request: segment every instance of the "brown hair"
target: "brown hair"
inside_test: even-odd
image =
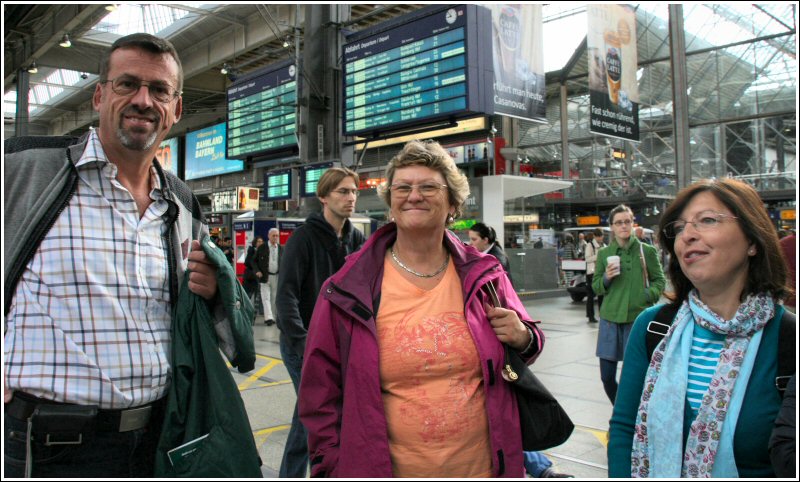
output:
[[[329,195],[332,190],[336,188],[343,179],[349,176],[354,180],[357,190],[359,186],[359,177],[357,173],[345,167],[331,167],[325,171],[318,181],[316,192],[317,197],[323,198]]]
[[[470,192],[467,178],[458,168],[452,158],[438,142],[430,140],[424,141],[413,140],[405,144],[402,150],[389,161],[385,173],[386,184],[379,187],[378,191],[379,195],[387,205],[391,207],[391,193],[388,187],[392,184],[396,169],[412,166],[422,166],[427,167],[442,174],[448,187],[449,203],[455,207],[454,219],[462,214],[462,206]]]
[[[634,221],[635,217],[633,212],[631,208],[626,205],[620,204],[611,210],[609,214],[608,219],[609,226],[613,225],[614,218],[618,213],[626,212],[630,213],[632,219],[630,220]]]
[[[747,294],[770,293],[776,300],[786,297],[790,291],[786,284],[786,267],[779,244],[776,232],[761,199],[755,189],[748,184],[738,180],[725,178],[700,180],[681,190],[662,216],[659,225],[660,240],[663,248],[668,250],[670,257],[667,270],[675,293],[667,296],[677,302],[684,302],[694,286],[682,271],[674,249],[675,239],[664,235],[665,227],[678,219],[686,207],[695,196],[703,192],[709,192],[729,209],[738,219],[738,223],[748,241],[756,246],[756,254],[750,257],[746,285],[739,298],[743,299]]]
[[[177,51],[171,42],[165,39],[146,33],[135,33],[117,39],[111,46],[109,50],[105,53],[101,63],[99,78],[100,83],[108,80],[108,73],[110,69],[110,59],[113,52],[119,49],[129,48],[142,50],[154,54],[168,54],[173,58],[177,65],[178,69],[178,84],[177,89],[179,93],[182,92],[183,84],[183,71],[181,62]]]

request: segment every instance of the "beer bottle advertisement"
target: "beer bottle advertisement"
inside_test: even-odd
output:
[[[636,17],[634,12],[628,5],[604,4],[589,4],[587,8],[588,27],[587,44],[589,75],[590,107],[590,132],[637,142],[639,141],[639,128],[638,115],[639,97],[636,73],[638,67],[636,37]]]
[[[494,97],[495,113],[527,120],[546,122],[545,82],[543,56],[542,5],[518,4],[485,4],[492,12],[492,31],[494,82]]]

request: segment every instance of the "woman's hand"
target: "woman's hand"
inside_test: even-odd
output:
[[[521,351],[527,347],[531,341],[529,332],[525,325],[521,322],[517,313],[512,310],[503,308],[491,307],[487,305],[486,310],[487,315],[495,333],[500,341],[507,344],[516,350]]]

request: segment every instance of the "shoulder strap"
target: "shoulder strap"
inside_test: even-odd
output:
[[[796,344],[795,340],[796,326],[796,316],[786,309],[781,319],[778,344],[777,375],[775,381],[776,387],[782,397],[790,379],[795,372]],[[649,323],[647,328],[646,341],[648,360],[650,360],[657,345],[666,334],[670,327],[679,308],[679,304],[671,303],[663,306]]]
[[[653,319],[648,323],[646,337],[646,343],[648,360],[650,360],[656,347],[661,340],[667,333],[681,304],[675,303],[670,303],[661,307]]]
[[[791,376],[795,373],[796,342],[795,340],[796,326],[796,316],[788,310],[785,309],[781,320],[778,344],[777,376],[775,382],[777,388],[782,397]]]

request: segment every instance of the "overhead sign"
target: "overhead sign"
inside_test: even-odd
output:
[[[287,200],[292,198],[292,169],[285,169],[281,170],[274,170],[264,174],[264,178],[263,197],[264,201],[274,201]]]
[[[238,210],[259,210],[260,193],[260,189],[247,187],[238,187]]]
[[[600,216],[577,216],[577,226],[593,226],[601,224],[600,220]]]
[[[333,165],[332,161],[327,163],[304,166],[300,169],[300,197],[307,197],[316,196],[316,192],[318,183],[323,174]]]
[[[232,160],[227,158],[225,153],[226,139],[226,123],[222,123],[186,134],[185,176],[187,180],[240,171],[244,170],[244,162],[240,160]]]
[[[493,3],[486,6],[492,10],[492,36],[494,55],[494,107],[496,113],[526,120],[546,122],[545,77],[543,58],[543,38],[542,5],[514,4],[499,4]]]
[[[411,126],[493,113],[491,50],[491,14],[487,9],[474,5],[431,6],[363,31],[348,36],[343,49],[344,88],[343,103],[343,131],[345,135],[373,136]]]
[[[169,171],[178,176],[179,144],[179,139],[176,137],[175,137],[162,141],[155,155],[156,158],[165,171]]]
[[[639,104],[638,81],[636,75],[638,65],[637,52],[636,17],[632,8],[628,5],[608,4],[588,4],[587,9],[588,26],[587,43],[589,74],[590,114],[590,132],[633,141],[639,141]]]
[[[290,60],[272,66],[265,71],[261,71],[238,81],[227,89],[228,121],[227,154],[229,158],[243,159],[249,156],[256,156],[297,146],[296,132],[297,70],[294,61]]]

